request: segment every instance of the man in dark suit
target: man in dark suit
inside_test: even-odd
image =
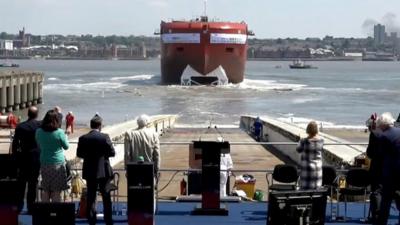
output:
[[[379,140],[382,145],[382,150],[384,159],[383,161],[382,184],[382,198],[380,207],[380,211],[378,217],[378,225],[385,225],[387,224],[391,206],[393,198],[398,204],[399,200],[395,198],[397,198],[396,192],[400,190],[400,179],[399,181],[400,173],[400,128],[394,127],[394,119],[390,113],[384,113],[377,119],[377,126],[382,132],[379,138]]]
[[[377,219],[379,214],[381,201],[382,197],[381,195],[382,189],[382,171],[383,167],[384,155],[382,149],[381,150],[382,145],[379,140],[379,133],[377,133],[376,124],[377,117],[376,113],[371,115],[371,117],[366,121],[366,125],[370,133],[368,146],[366,150],[366,154],[370,159],[370,167],[369,169],[371,186],[370,201],[370,222],[377,223]]]
[[[40,127],[41,123],[40,121],[37,121],[38,113],[38,109],[33,106],[28,109],[28,120],[19,124],[15,130],[14,138],[12,144],[12,152],[16,159],[18,171],[18,175],[17,178],[19,182],[19,187],[17,192],[18,198],[18,211],[21,212],[24,205],[24,201],[26,186],[28,183],[27,200],[27,205],[28,213],[31,213],[32,205],[36,199],[36,191],[38,182],[38,178],[40,169],[40,151],[37,145],[35,138],[35,134],[36,130]]]
[[[115,151],[109,136],[106,134],[100,132],[102,124],[102,118],[97,114],[90,120],[91,131],[87,134],[80,137],[79,140],[77,150],[77,156],[84,159],[82,177],[87,181],[87,217],[90,225],[96,225],[96,203],[95,203],[97,191],[98,189],[103,197],[104,217],[106,225],[113,225],[112,216],[112,205],[110,193],[110,183],[113,177],[113,173],[109,158],[115,156]]]

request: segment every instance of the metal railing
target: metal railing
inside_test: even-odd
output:
[[[181,168],[160,168],[159,172],[163,173],[162,179],[162,183],[170,183],[173,179],[174,183],[178,182],[180,181],[175,179],[176,173],[180,179],[183,177],[187,177],[190,173],[199,172],[201,171],[201,169]],[[229,170],[234,174],[248,174],[252,173],[258,174],[257,177],[263,189],[268,191],[268,184],[266,183],[267,179],[272,177],[273,168],[268,168],[266,169],[235,169]],[[280,146],[284,145],[289,146],[297,146],[299,142],[230,142],[230,145],[237,146],[254,146],[258,145],[267,146]],[[363,146],[368,145],[368,143],[362,142],[342,142],[340,143],[324,143],[325,146],[352,146],[359,145]],[[173,145],[189,145],[193,143],[192,141],[187,141],[177,142],[168,141],[164,142],[160,142],[160,145],[170,146]],[[80,162],[77,164],[73,165],[71,169],[74,171],[80,171],[82,170]],[[123,174],[125,173],[125,169],[121,168],[115,168],[114,171]],[[11,144],[12,140],[7,140],[5,141],[0,141],[0,144]],[[122,145],[125,143],[121,141],[114,141],[113,144],[116,145]],[[343,173],[347,170],[339,169],[336,171],[339,173]],[[71,141],[70,144],[76,144],[79,142]],[[174,174],[169,177],[167,174]],[[189,149],[185,149],[186,152]],[[124,195],[119,197],[125,197]],[[223,172],[225,171],[221,170]]]
[[[298,145],[298,142],[229,142],[231,146],[232,145]],[[341,146],[364,145],[362,146],[368,145],[368,143],[362,142],[341,142],[339,143],[324,143],[324,146]],[[188,145],[194,143],[192,142],[160,142],[160,145]],[[0,144],[9,144],[12,142],[10,141],[0,141]],[[114,145],[122,145],[125,143],[121,142],[113,142]],[[71,141],[68,143],[73,144],[77,144],[79,143],[75,141]]]

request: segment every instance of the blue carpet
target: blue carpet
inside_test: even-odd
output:
[[[159,210],[156,216],[156,225],[222,225],[226,224],[237,225],[266,225],[267,203],[232,203],[228,204],[229,216],[192,216],[191,213],[197,203],[159,203]],[[329,217],[330,215],[330,206],[328,202],[326,213],[327,217],[326,224],[333,225],[349,225],[362,224],[359,219],[363,218],[363,204],[357,203],[348,203],[348,210],[347,215],[351,218],[346,222],[331,222]],[[113,217],[115,225],[127,225],[127,221],[126,216],[116,215]],[[389,224],[393,225],[397,224],[399,212],[392,207],[392,209]],[[24,225],[31,225],[31,217],[26,215],[20,215],[20,221]],[[81,219],[77,219],[75,224],[87,225],[86,220]],[[344,205],[340,204],[340,215],[344,215]],[[122,203],[119,208],[126,208],[126,204]],[[103,220],[99,220],[97,224],[104,224]],[[99,211],[101,211],[101,204],[99,204]],[[367,211],[369,207],[367,204]]]

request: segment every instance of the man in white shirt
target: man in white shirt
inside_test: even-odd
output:
[[[231,156],[229,153],[225,153],[227,154],[221,154],[220,167],[221,172],[220,173],[220,196],[222,197],[226,197],[226,191],[227,181],[229,176],[231,172],[229,171],[233,168],[233,164]]]

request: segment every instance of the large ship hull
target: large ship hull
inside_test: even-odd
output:
[[[190,22],[172,22],[168,23],[162,22],[161,27],[161,80],[163,84],[182,84],[182,76],[186,68],[190,67],[199,74],[196,78],[209,77],[212,72],[221,67],[225,73],[229,83],[239,83],[243,81],[244,77],[244,73],[247,56],[247,25],[244,23],[231,23],[209,22],[194,21]]]

